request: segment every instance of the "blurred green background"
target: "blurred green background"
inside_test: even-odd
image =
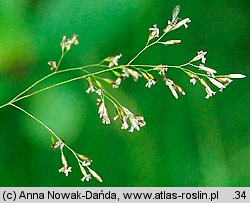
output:
[[[192,86],[185,75],[177,71],[170,71],[168,75],[186,91],[186,96],[176,100],[165,85],[159,83],[151,89],[146,89],[143,79],[136,83],[126,79],[119,89],[111,90],[122,103],[136,114],[143,114],[148,124],[138,132],[131,134],[126,131],[121,131],[119,122],[106,126],[102,125],[97,113],[96,97],[85,93],[87,86],[86,81],[80,81],[56,88],[17,103],[44,122],[62,137],[77,151],[91,157],[94,161],[92,166],[104,179],[103,183],[92,181],[85,183],[80,182],[82,176],[72,155],[65,152],[73,171],[68,178],[57,172],[61,166],[60,153],[51,149],[49,134],[45,129],[24,114],[11,107],[0,108],[0,174],[1,186],[250,186],[250,102],[249,79],[236,80],[226,88],[223,94],[219,92],[209,100],[204,99],[206,93],[200,85]],[[175,1],[170,0],[44,0],[0,0],[0,104],[4,104],[30,85],[50,72],[47,61],[59,59],[60,53],[60,42],[63,35],[71,36],[74,32],[79,35],[80,45],[73,48],[63,61],[61,68],[74,67],[95,63],[111,55],[124,54],[119,63],[127,63],[144,45],[148,36],[148,28],[156,23],[161,30],[165,28],[167,20],[171,18],[171,11],[177,4],[181,5],[180,17],[193,19],[188,29],[182,28],[169,34],[169,39],[182,39],[182,44],[167,47],[157,46],[146,52],[137,60],[136,64],[181,64],[191,59],[201,49],[207,51],[207,65],[216,68],[219,74],[228,73],[242,73],[249,76],[250,24],[249,1],[245,0],[232,1],[226,0]],[[53,79],[41,85],[51,84],[59,80]]]

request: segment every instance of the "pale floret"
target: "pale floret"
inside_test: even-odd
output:
[[[159,37],[159,29],[158,29],[156,24],[152,26],[154,27],[153,28],[149,28],[150,33],[149,36],[148,40],[155,39],[153,38]]]
[[[110,57],[109,67],[118,66],[118,61],[122,56],[122,54],[120,54],[113,57]]]
[[[145,86],[145,87],[150,88],[157,83],[156,82],[154,79],[149,79]]]

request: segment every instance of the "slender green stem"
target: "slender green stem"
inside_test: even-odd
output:
[[[77,159],[78,163],[80,162],[81,163],[82,162],[78,157],[76,152],[70,147],[66,144],[64,142],[65,147],[72,152],[72,153],[75,157]]]
[[[113,97],[109,92],[106,91],[105,92],[107,95],[105,95],[107,99],[108,98],[114,105],[114,102],[111,101],[115,101],[117,106],[118,105],[118,106],[122,107],[122,105],[120,103],[117,99]],[[109,98],[109,97],[111,97]],[[110,98],[112,98],[110,99]]]
[[[108,66],[97,64],[93,64],[89,65],[79,67],[71,68],[70,68],[58,71],[55,73],[58,74],[72,71],[82,70],[87,68],[100,66],[101,67],[108,67]]]
[[[153,45],[153,44],[153,43],[146,46],[138,53],[137,54],[137,55],[128,62],[127,65],[129,65],[142,53],[148,48]]]
[[[115,105],[122,106],[118,100],[114,97],[106,90],[105,89],[104,95],[109,101]],[[92,82],[92,85],[97,89],[98,89],[98,85],[94,82]],[[92,76],[94,77],[98,77],[96,78],[104,80],[104,78],[96,76]],[[82,71],[87,72],[85,73],[89,74],[89,71],[85,70]]]
[[[80,67],[72,68],[67,69],[58,71],[56,72],[54,72],[42,78],[34,83],[22,92],[19,94],[14,98],[10,101],[11,103],[15,101],[16,101],[16,99],[24,94],[34,87],[40,83],[44,81],[52,76],[63,73],[67,72],[80,70],[91,67],[95,67],[99,65],[100,64],[91,64],[93,65],[88,65]],[[4,106],[0,106],[0,108],[5,106],[3,105]]]
[[[147,43],[145,47],[139,52],[136,54],[136,56],[131,59],[127,64],[127,67],[129,65],[137,58],[147,49],[155,44],[156,44],[168,33],[163,33],[162,36],[157,39],[157,40],[150,44]]]
[[[36,91],[27,95],[20,97],[17,99],[11,102],[13,103],[21,100],[32,96],[37,94],[41,92],[43,92],[52,88],[65,84],[84,78],[83,76],[81,76],[67,80],[55,84],[44,88]]]
[[[104,97],[105,97],[114,105],[122,106],[118,100],[112,96],[109,92],[105,90],[104,94],[103,92]],[[97,90],[98,88],[98,87],[96,83],[94,82],[92,84]]]
[[[11,100],[10,103],[11,103],[17,99],[19,97],[27,92],[35,86],[43,81],[56,74],[56,72],[54,72],[42,78],[34,83],[26,89]]]
[[[52,73],[42,78],[34,83],[26,89],[11,100],[11,102],[15,101],[16,99],[27,92],[35,86],[40,83],[52,76],[56,74],[57,72],[58,74],[57,70],[63,58],[66,54],[67,52],[64,53],[62,50],[62,53],[56,68],[55,72]],[[61,72],[63,72],[62,70]]]
[[[40,124],[54,136],[58,141],[62,139],[59,138],[59,136],[57,136],[55,132],[40,120],[38,119],[34,116],[22,108],[16,105],[11,103],[12,104],[8,104],[10,105],[24,113],[34,120]],[[75,156],[77,159],[78,160],[79,160],[74,150],[68,146],[68,145],[64,143],[65,147],[71,151]]]
[[[200,68],[200,67],[191,63],[188,64],[193,67]]]
[[[11,102],[12,103],[19,101],[26,98],[30,97],[34,95],[45,91],[58,86],[69,83],[75,81],[86,78],[86,77],[99,74],[106,72],[109,72],[111,70],[122,68],[119,66],[116,67],[114,67],[110,69],[104,69],[104,70],[93,73],[87,74],[83,76],[81,76],[60,82],[50,86],[44,88],[36,91],[30,94],[20,97],[17,99]]]
[[[50,87],[42,89],[30,94],[23,96],[21,96],[30,90],[37,85],[49,78],[55,75],[67,72],[74,71],[82,70],[86,68],[95,67],[99,66],[102,67],[107,67],[109,66],[98,64],[92,64],[90,65],[89,65],[73,68],[66,69],[51,73],[52,74],[47,75],[34,83],[26,89],[20,93],[16,96],[9,102],[0,106],[0,109],[18,101],[31,96],[37,93],[44,91],[51,88],[48,88]],[[55,87],[59,85],[74,81],[75,80],[81,79],[81,77],[80,77],[77,79],[71,80],[63,82],[52,87]],[[97,74],[99,74],[98,72]]]
[[[0,106],[0,109],[7,106],[11,104],[10,102],[7,103]]]
[[[72,68],[67,69],[58,71],[56,72],[54,72],[42,78],[34,83],[22,92],[19,94],[8,103],[3,105],[1,106],[0,107],[1,108],[5,107],[5,106],[9,105],[9,103],[13,103],[19,100],[20,95],[21,96],[37,85],[42,82],[54,75],[55,75],[67,72],[80,70],[91,67],[95,67],[99,65],[100,64],[91,64],[93,65],[88,65],[80,67]],[[102,65],[102,66],[106,67],[107,66]]]
[[[64,57],[68,52],[69,51],[68,49],[65,53],[64,50],[65,49],[62,49],[61,54],[61,56],[58,62],[55,70],[56,73]]]
[[[205,74],[195,72],[188,69],[184,68],[181,66],[177,67],[179,66],[172,66],[172,68],[175,68],[181,70],[185,73],[187,73],[185,74],[191,73],[195,75],[204,76],[202,77],[207,77],[207,75]]]
[[[202,73],[198,73],[186,68],[182,68],[188,66],[190,66],[188,65],[198,68],[200,67],[189,62],[188,62],[186,63],[185,63],[181,65],[177,66],[173,65],[163,65],[161,66],[166,66],[168,68],[173,68],[181,70],[186,73],[189,72],[194,74],[197,75],[205,77],[209,77],[207,75]],[[131,67],[145,67],[154,68],[157,66],[153,65],[134,65]],[[155,69],[150,69],[146,71],[151,71]]]
[[[27,111],[20,107],[12,103],[10,105],[21,111],[27,115],[40,124],[44,127],[54,136],[59,140],[61,140],[54,132],[53,130],[52,130],[46,125],[41,121],[31,114],[27,112]]]

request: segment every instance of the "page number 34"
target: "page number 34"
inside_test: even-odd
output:
[[[233,198],[234,199],[246,199],[246,192],[244,191],[236,191],[234,192],[235,194]]]

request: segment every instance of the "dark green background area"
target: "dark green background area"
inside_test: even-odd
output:
[[[80,181],[82,176],[71,153],[64,152],[73,171],[68,178],[57,172],[61,165],[59,150],[51,150],[49,133],[42,127],[24,114],[11,107],[0,108],[0,186],[250,186],[250,102],[249,79],[236,80],[226,88],[223,93],[217,92],[215,96],[208,100],[204,98],[206,94],[201,85],[192,86],[187,76],[178,71],[170,70],[168,75],[187,92],[177,100],[171,95],[169,88],[160,82],[151,89],[146,88],[143,79],[135,83],[131,80],[124,81],[119,89],[110,90],[121,103],[136,114],[142,114],[148,124],[138,132],[132,134],[121,130],[119,121],[108,126],[103,125],[97,114],[96,95],[86,95],[87,81],[80,81],[59,87],[19,102],[17,104],[36,116],[49,126],[71,146],[79,152],[89,156],[94,160],[92,166],[105,180],[101,184],[95,181],[84,183]],[[0,0],[0,104],[4,104],[30,85],[50,72],[47,61],[59,59],[60,53],[60,42],[63,35],[71,36],[74,32],[79,35],[80,45],[73,48],[63,61],[61,68],[75,67],[99,62],[107,56],[123,53],[120,63],[126,64],[145,44],[148,36],[148,28],[156,23],[162,31],[171,15],[172,10],[177,4],[181,5],[180,18],[189,17],[192,21],[188,29],[182,28],[169,34],[168,39],[182,39],[182,44],[167,47],[156,46],[145,52],[135,63],[140,64],[182,64],[194,57],[199,49],[207,51],[207,66],[215,68],[219,74],[230,73],[242,73],[249,76],[250,60],[249,56],[250,44],[250,2],[246,0],[229,1],[223,0],[180,1],[156,0],[27,0]],[[59,81],[55,78],[44,83],[40,87]],[[110,117],[115,116],[114,111],[110,110]],[[108,103],[109,110],[113,107]],[[72,72],[71,77],[77,74]]]

